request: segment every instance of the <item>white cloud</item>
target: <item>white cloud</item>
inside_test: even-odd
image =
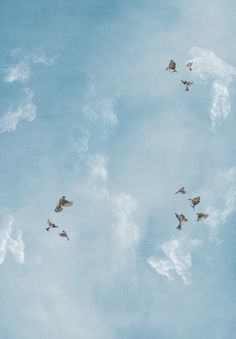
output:
[[[207,197],[204,199],[212,202],[207,208],[206,211],[209,215],[205,222],[211,231],[211,240],[218,242],[217,236],[222,226],[226,224],[229,217],[236,212],[236,168],[234,166],[228,170],[219,172],[212,184],[214,188],[208,187],[204,190],[202,195]]]
[[[49,66],[54,64],[57,57],[59,56],[56,56],[48,57],[44,52],[40,50],[37,50],[33,52],[31,56],[31,59],[33,63],[37,64],[41,63],[42,64],[47,65]]]
[[[191,274],[189,270],[192,266],[192,257],[190,251],[200,244],[200,241],[197,239],[187,241],[183,239],[179,240],[175,239],[164,243],[163,242],[162,249],[167,258],[165,259],[159,259],[154,257],[150,257],[146,260],[150,265],[152,267],[161,275],[166,276],[170,281],[174,280],[173,272],[180,276],[185,284],[191,284]]]
[[[107,182],[108,172],[106,168],[107,164],[107,158],[105,155],[96,153],[98,154],[92,155],[94,156],[89,156],[88,161],[89,172],[90,178],[95,183],[102,182]]]
[[[30,77],[30,68],[28,63],[27,60],[24,59],[15,65],[7,67],[4,71],[5,75],[3,78],[3,81],[10,83],[14,82],[15,81],[26,82]]]
[[[33,91],[28,88],[27,88],[22,91],[24,92],[25,96],[21,104],[19,104],[16,108],[10,107],[8,111],[0,120],[0,133],[2,133],[8,131],[14,131],[16,128],[20,120],[25,119],[29,121],[33,121],[35,119],[37,112],[37,108],[33,101],[34,94]]]
[[[112,199],[113,207],[113,212],[117,219],[115,226],[115,232],[116,240],[123,250],[125,250],[133,252],[135,248],[139,241],[140,236],[138,227],[133,220],[133,214],[137,208],[138,205],[136,200],[133,196],[122,193],[112,197],[114,198]]]
[[[232,66],[226,63],[221,59],[217,57],[213,51],[206,50],[199,47],[192,47],[189,52],[192,56],[193,66],[194,74],[197,74],[201,81],[207,82],[210,78],[213,82],[212,89],[213,97],[213,101],[210,110],[210,117],[212,124],[212,130],[215,131],[216,126],[220,124],[221,120],[227,118],[231,110],[231,106],[229,90],[230,85],[236,75],[236,69]]]
[[[0,263],[1,265],[4,261],[6,256],[7,250],[8,250],[14,255],[16,262],[21,264],[24,263],[24,256],[25,258],[24,249],[24,242],[23,242],[21,233],[20,232],[14,240],[12,237],[12,225],[14,224],[15,220],[13,216],[9,215],[3,221],[3,227],[0,231]]]
[[[104,123],[112,125],[116,125],[117,121],[117,117],[114,112],[114,103],[112,99],[105,98],[94,102],[91,102],[83,108],[83,113],[86,117],[89,120],[93,122],[100,121],[104,122]]]
[[[215,131],[216,126],[222,118],[226,119],[230,113],[231,107],[229,92],[228,88],[223,84],[217,81],[215,81],[212,86],[213,96],[213,100],[212,105],[210,111],[210,119],[211,117],[213,131]]]

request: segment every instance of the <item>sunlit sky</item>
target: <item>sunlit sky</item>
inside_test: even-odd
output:
[[[236,2],[229,0],[202,1],[168,0],[127,1],[89,0],[1,0],[0,5],[0,88],[1,196],[0,217],[0,339],[200,339],[233,339],[236,328],[236,273],[235,266],[236,208],[235,109],[236,45],[234,41]],[[75,203],[60,213],[53,212],[58,200],[63,195]],[[181,231],[176,229],[178,222],[174,213],[183,213],[188,219]],[[193,211],[187,199],[201,196],[201,202]],[[177,72],[165,71],[170,59],[175,59]],[[195,215],[199,212],[210,214],[206,220],[197,223]],[[46,231],[48,217],[60,227]],[[188,93],[180,80],[194,81]],[[61,230],[66,230],[71,240],[58,236]],[[183,185],[187,194],[173,194]],[[187,61],[193,61],[192,72],[186,66]]]

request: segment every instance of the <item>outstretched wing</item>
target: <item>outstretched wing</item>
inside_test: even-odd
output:
[[[181,81],[185,86],[187,83],[187,81],[185,81],[181,80]]]
[[[63,204],[63,207],[71,207],[73,205],[73,201],[71,201],[65,200]]]
[[[47,221],[47,223],[49,226],[50,228],[52,225],[52,223],[49,218]]]
[[[180,221],[180,214],[179,216],[176,212],[175,214],[176,218]]]

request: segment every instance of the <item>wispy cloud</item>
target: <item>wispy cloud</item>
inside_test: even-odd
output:
[[[213,82],[212,86],[213,100],[210,110],[210,117],[212,124],[212,130],[215,131],[216,130],[216,126],[220,124],[221,120],[227,118],[231,110],[231,106],[229,90],[230,85],[236,75],[236,69],[232,66],[226,63],[221,59],[215,55],[213,51],[208,50],[198,47],[192,47],[189,52],[192,56],[193,66],[194,71],[200,79],[201,81],[206,82],[211,79]]]
[[[93,102],[91,102],[83,108],[83,113],[87,119],[91,121],[92,122],[101,121],[107,124],[115,126],[117,122],[117,117],[114,111],[114,103],[112,99],[106,98],[105,99],[97,100]]]
[[[0,265],[4,262],[6,255],[8,249],[14,256],[17,263],[23,264],[25,259],[25,255],[24,250],[25,246],[22,237],[21,233],[18,233],[18,234],[15,239],[12,236],[12,225],[14,224],[15,220],[13,216],[9,215],[10,216],[5,217],[2,223],[4,225],[1,227],[0,234]]]
[[[30,72],[30,67],[28,62],[24,59],[15,65],[5,68],[4,70],[5,76],[4,74],[3,80],[4,82],[11,83],[15,81],[25,82],[29,80],[31,71]]]
[[[37,113],[37,109],[35,104],[33,103],[33,99],[34,95],[33,91],[28,88],[27,88],[23,90],[25,96],[21,103],[15,108],[11,106],[5,114],[0,120],[0,133],[2,133],[8,131],[14,131],[16,128],[20,120],[25,119],[29,121],[33,121],[35,118]]]
[[[31,54],[25,54],[21,48],[16,48],[9,53],[13,57],[21,57],[20,61],[14,65],[9,66],[4,69],[4,73],[3,80],[4,82],[11,83],[15,81],[18,81],[24,83],[30,80],[31,70],[32,63],[35,64],[52,65],[56,62],[55,61],[58,56],[56,56],[48,57],[45,52],[41,49],[34,50]]]
[[[146,260],[150,265],[152,267],[161,275],[167,277],[170,281],[174,281],[174,273],[180,276],[184,284],[191,284],[191,274],[190,269],[192,266],[192,257],[190,251],[199,246],[200,242],[198,239],[191,240],[187,240],[183,239],[179,240],[175,239],[164,243],[163,242],[162,249],[167,258],[165,259],[159,259],[154,257],[150,257]]]
[[[206,209],[206,211],[209,215],[205,222],[211,231],[211,240],[218,242],[219,240],[217,236],[222,226],[226,224],[228,220],[228,218],[236,212],[236,168],[233,167],[225,171],[220,171],[215,178],[212,183],[212,187],[206,187],[203,191],[202,195],[206,197],[205,199],[211,202],[209,206]]]

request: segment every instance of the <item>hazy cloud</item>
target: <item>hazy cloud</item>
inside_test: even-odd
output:
[[[21,264],[24,263],[24,256],[25,258],[24,249],[24,244],[21,233],[18,233],[18,234],[15,239],[12,236],[12,227],[15,222],[15,220],[13,216],[9,215],[9,216],[5,217],[2,223],[2,226],[0,232],[0,263],[1,265],[4,261],[6,256],[7,250],[8,250],[14,255],[16,262]]]
[[[37,112],[37,108],[33,101],[34,94],[33,91],[28,88],[27,88],[23,90],[23,92],[25,96],[21,103],[15,108],[11,106],[9,108],[7,112],[0,120],[0,133],[2,133],[8,131],[14,131],[16,128],[20,120],[25,119],[29,121],[33,121],[35,119]]]
[[[167,277],[170,281],[174,281],[174,273],[180,276],[184,283],[187,284],[191,283],[191,276],[190,269],[192,266],[192,257],[190,251],[200,244],[199,240],[196,239],[187,241],[183,239],[179,240],[175,239],[176,240],[171,240],[166,242],[162,244],[162,249],[167,258],[163,259],[159,259],[154,257],[149,257],[147,260],[151,267],[155,269],[159,274]]]
[[[213,81],[212,87],[213,101],[211,105],[210,112],[210,117],[212,124],[212,128],[214,132],[216,127],[216,126],[220,124],[221,120],[227,118],[231,110],[231,104],[229,90],[230,85],[236,75],[236,69],[232,66],[226,63],[221,59],[215,55],[213,51],[208,50],[198,47],[192,47],[189,52],[192,56],[192,59],[188,61],[193,61],[193,69],[194,73],[200,78],[200,81],[206,82],[209,80]]]

